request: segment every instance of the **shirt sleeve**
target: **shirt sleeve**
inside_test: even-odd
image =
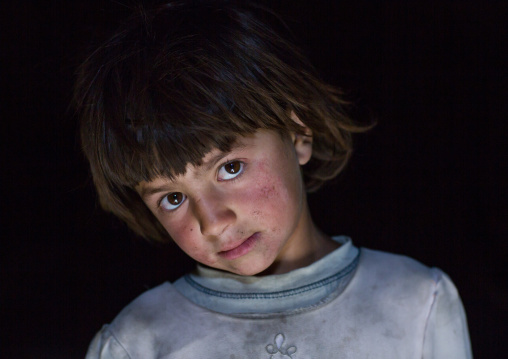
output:
[[[108,325],[104,325],[102,329],[96,334],[90,345],[85,359],[132,359],[125,349],[108,329]]]
[[[436,288],[434,294],[434,298],[427,321],[426,326],[423,349],[423,359],[472,359],[472,354],[465,313],[457,290],[448,276],[440,270],[433,268],[433,272],[436,282]]]

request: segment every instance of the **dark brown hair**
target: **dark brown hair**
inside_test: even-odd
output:
[[[313,152],[311,160],[302,168],[307,191],[314,191],[325,181],[336,176],[345,165],[351,154],[351,133],[363,129],[354,125],[344,111],[345,102],[337,89],[321,81],[300,51],[287,40],[289,32],[273,13],[259,7],[242,5],[228,0],[211,1],[174,1],[151,11],[141,9],[122,26],[111,39],[94,51],[79,68],[75,91],[75,102],[81,118],[81,138],[84,152],[89,162],[101,205],[122,219],[136,232],[147,238],[167,240],[168,234],[148,209],[134,189],[137,184],[162,176],[172,177],[184,173],[187,164],[198,165],[205,154],[215,148],[227,152],[238,136],[246,135],[260,129],[270,129],[285,135],[292,131],[303,134],[303,129],[289,117],[292,110],[313,133]]]

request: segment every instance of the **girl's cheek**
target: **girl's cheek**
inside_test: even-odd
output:
[[[242,200],[243,203],[248,203],[250,207],[250,213],[258,217],[262,217],[266,219],[274,219],[279,217],[288,210],[289,202],[289,198],[287,189],[284,186],[280,178],[274,178],[273,176],[261,175],[256,184],[248,191],[246,191]]]
[[[177,245],[185,251],[185,248],[190,245],[193,241],[193,237],[195,237],[196,233],[196,228],[188,224],[184,221],[167,221],[162,223],[164,227],[170,236]]]
[[[184,226],[173,232],[172,237],[176,244],[188,255],[195,260],[201,262],[205,262],[205,257],[203,251],[202,245],[200,245],[199,238],[194,234],[200,231],[197,228]]]
[[[199,226],[193,223],[192,219],[186,216],[177,218],[164,226],[177,245],[188,255],[196,261],[206,264],[208,255],[206,247],[202,241],[202,239]]]

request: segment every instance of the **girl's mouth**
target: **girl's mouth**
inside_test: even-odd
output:
[[[238,258],[248,253],[254,246],[259,236],[259,232],[256,232],[238,245],[231,249],[218,252],[220,256],[226,259],[231,260]]]

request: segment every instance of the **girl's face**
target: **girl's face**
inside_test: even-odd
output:
[[[207,154],[200,166],[188,166],[186,173],[171,180],[167,178],[158,178],[150,182],[142,182],[136,188],[146,204],[181,249],[198,262],[211,267],[242,275],[254,275],[266,270],[276,263],[278,268],[289,268],[281,264],[295,263],[306,255],[308,238],[314,230],[308,211],[300,167],[310,159],[312,148],[311,142],[301,136],[284,139],[274,131],[260,130],[252,135],[239,138],[231,151],[227,153],[214,150]]]

